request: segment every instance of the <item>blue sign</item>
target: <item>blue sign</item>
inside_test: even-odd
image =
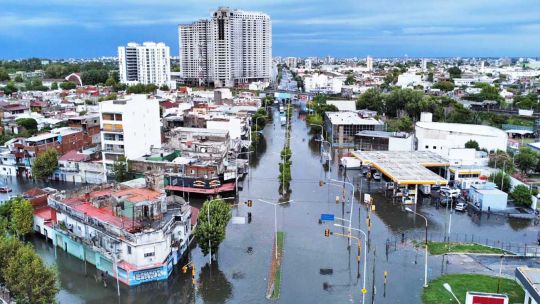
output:
[[[320,218],[322,222],[323,221],[334,221],[335,219],[335,215],[333,214],[321,214]]]

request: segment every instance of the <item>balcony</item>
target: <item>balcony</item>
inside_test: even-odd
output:
[[[104,124],[102,130],[102,131],[113,132],[123,132],[123,126],[120,124]]]

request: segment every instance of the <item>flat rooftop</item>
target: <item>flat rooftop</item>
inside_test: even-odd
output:
[[[326,112],[326,116],[327,116],[332,125],[382,125],[382,122],[374,118],[365,118],[361,117],[358,113],[354,112]]]
[[[443,185],[447,184],[447,180],[428,169],[428,167],[447,167],[450,165],[448,160],[435,153],[428,151],[354,151],[351,155],[362,161],[362,165],[370,165],[378,170],[394,182],[401,185],[432,184],[436,184]]]
[[[540,268],[517,267],[515,271],[516,277],[520,282],[524,289],[528,291],[529,295],[533,298],[536,303],[540,303]]]

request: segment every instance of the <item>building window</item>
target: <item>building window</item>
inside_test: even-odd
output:
[[[433,146],[433,149],[436,149],[436,146]]]
[[[145,257],[151,257],[155,255],[155,253],[153,252],[147,252],[149,253],[145,253],[144,256]]]
[[[132,250],[131,246],[127,246],[127,250],[128,254],[130,254],[131,256]]]

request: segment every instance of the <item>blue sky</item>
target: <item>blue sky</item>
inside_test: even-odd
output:
[[[74,58],[116,55],[116,47],[131,41],[162,41],[169,45],[173,55],[178,55],[177,24],[209,17],[210,13],[219,6],[267,12],[273,20],[273,52],[275,56],[323,56],[330,55],[338,57],[391,56],[432,57],[461,56],[540,56],[540,0],[317,0],[253,0],[223,1],[193,0],[3,0],[0,12],[0,59],[26,58],[31,56],[53,58]]]

